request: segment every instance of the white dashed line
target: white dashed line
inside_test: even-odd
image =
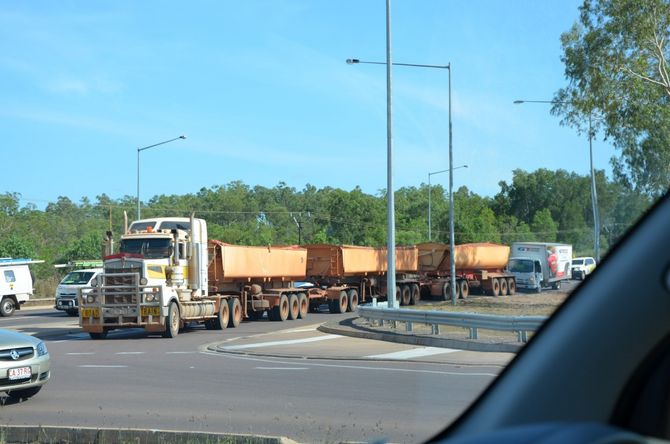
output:
[[[305,367],[255,367],[255,369],[262,370],[309,370],[309,368]]]
[[[94,352],[69,352],[71,353],[66,353],[66,355],[73,356],[89,355],[93,355],[96,353]]]
[[[146,353],[144,352],[117,352],[116,355],[140,355]]]
[[[80,365],[77,367],[84,368],[126,368],[129,366],[125,365]]]

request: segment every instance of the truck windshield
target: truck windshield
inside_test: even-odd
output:
[[[523,273],[533,273],[533,265],[532,261],[528,260],[517,260],[511,259],[509,262],[509,268],[510,272]]]
[[[92,277],[94,273],[92,272],[73,271],[69,273],[65,276],[61,282],[61,284],[74,285],[82,285],[87,284]]]
[[[151,239],[122,239],[120,245],[120,252],[125,253],[138,254],[142,255],[146,258],[153,259],[168,258],[171,253],[171,239],[167,238],[153,238]]]

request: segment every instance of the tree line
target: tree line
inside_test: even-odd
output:
[[[250,245],[272,245],[322,243],[379,246],[386,244],[386,194],[384,189],[374,195],[365,193],[358,187],[350,191],[328,187],[318,189],[308,184],[301,191],[281,183],[272,188],[247,185],[239,180],[225,185],[203,188],[194,194],[156,196],[142,205],[142,217],[177,216],[187,217],[193,214],[208,221],[209,237],[233,244]],[[456,243],[489,242],[508,244],[515,241],[542,241],[571,243],[578,255],[593,255],[593,222],[590,193],[590,178],[561,170],[540,169],[533,172],[515,169],[511,182],[500,181],[500,191],[493,197],[480,196],[464,186],[454,192],[454,230]],[[54,282],[60,274],[52,265],[77,260],[101,258],[102,238],[110,228],[117,239],[123,229],[124,211],[134,218],[136,201],[131,195],[114,200],[103,193],[92,202],[85,198],[77,203],[66,197],[60,197],[42,210],[31,204],[20,206],[21,196],[17,193],[0,194],[0,257],[28,257],[46,260],[35,268],[37,276]],[[395,194],[397,245],[409,245],[428,241],[428,200],[431,199],[432,241],[449,243],[449,195],[441,185],[399,188]],[[617,241],[651,203],[651,197],[605,177],[603,170],[596,175],[601,223],[601,244],[604,251]]]

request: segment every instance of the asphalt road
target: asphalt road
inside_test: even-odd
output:
[[[396,442],[416,442],[426,439],[456,417],[502,369],[496,365],[463,365],[440,362],[441,357],[458,353],[424,351],[417,347],[359,339],[313,339],[325,336],[315,330],[317,324],[349,315],[310,314],[307,319],[280,323],[266,321],[246,322],[237,328],[216,332],[198,328],[190,329],[172,340],[146,335],[141,329],[112,332],[106,341],[94,341],[77,331],[76,320],[51,310],[22,310],[13,317],[0,319],[0,326],[46,337],[52,361],[52,379],[37,396],[21,403],[11,403],[5,398],[0,414],[3,423],[15,425],[46,425],[160,429],[287,436],[299,442],[365,441],[383,437]],[[389,357],[379,359],[369,358],[377,355]]]

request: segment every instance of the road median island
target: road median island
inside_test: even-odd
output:
[[[234,434],[224,434],[201,432],[128,429],[84,428],[37,426],[21,426],[1,425],[0,430],[0,444],[49,443],[95,443],[99,444],[112,443],[159,444],[266,444],[294,444],[297,442],[285,437],[275,437],[256,435]]]
[[[478,329],[478,339],[470,339],[468,329],[441,325],[438,334],[434,334],[430,325],[413,323],[411,332],[406,331],[404,323],[385,322],[380,325],[359,317],[346,319],[338,322],[326,322],[317,329],[325,333],[423,346],[451,348],[470,351],[489,352],[518,352],[523,346],[518,340],[516,332],[509,332]],[[505,316],[549,316],[565,299],[568,293],[558,293],[535,295],[521,293],[513,296],[501,297],[473,296],[467,299],[460,299],[455,306],[449,301],[424,301],[414,306],[405,306],[404,308],[426,311],[433,310],[487,314]]]

